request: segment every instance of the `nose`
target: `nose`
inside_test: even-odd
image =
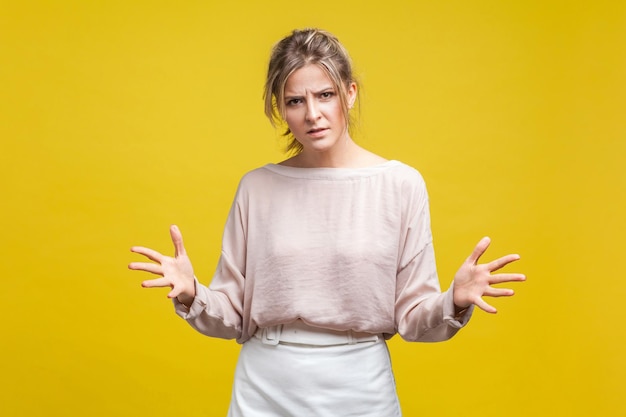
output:
[[[307,104],[305,117],[307,122],[314,122],[319,119],[320,119],[321,115],[321,114],[316,102],[312,100],[307,103]]]

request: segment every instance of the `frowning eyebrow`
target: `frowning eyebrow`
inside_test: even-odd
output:
[[[313,95],[318,95],[327,92],[336,90],[332,86],[328,86],[317,91],[313,91]],[[284,97],[286,100],[296,98],[300,98],[304,96],[294,93],[289,92],[285,92],[285,96]]]

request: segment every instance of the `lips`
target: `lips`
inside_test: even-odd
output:
[[[307,131],[308,136],[309,135],[315,137],[323,136],[328,129],[326,128],[314,128]]]

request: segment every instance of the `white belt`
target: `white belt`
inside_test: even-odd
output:
[[[264,344],[275,345],[282,343],[321,346],[327,346],[353,344],[367,342],[375,342],[379,339],[379,335],[370,333],[349,331],[338,331],[313,327],[306,325],[302,320],[298,320],[292,323],[259,329],[255,332],[255,337],[261,340]]]

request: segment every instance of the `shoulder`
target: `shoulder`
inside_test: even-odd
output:
[[[415,207],[420,207],[427,203],[429,199],[426,184],[423,176],[416,168],[398,161],[394,161],[393,167],[389,171],[390,179],[396,192],[404,204]]]
[[[240,181],[240,187],[243,185],[253,185],[257,183],[266,181],[273,176],[272,171],[267,168],[274,164],[267,164],[251,170],[245,173],[242,177]]]
[[[237,197],[241,197],[243,195],[248,195],[257,192],[263,192],[274,187],[278,176],[269,168],[274,164],[266,164],[266,165],[253,169],[245,173],[240,180],[237,189]]]
[[[388,171],[388,175],[389,175],[402,183],[409,185],[418,186],[425,186],[425,181],[421,173],[415,168],[400,161],[395,160],[390,162],[390,166]]]
[[[415,168],[403,162],[397,160],[393,160],[393,168],[395,168],[397,175],[409,179],[418,180],[423,181],[423,178],[420,172]]]

